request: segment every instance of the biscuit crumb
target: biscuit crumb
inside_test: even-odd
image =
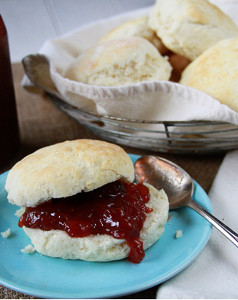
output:
[[[11,233],[10,229],[9,227],[6,231],[2,232],[1,233],[2,237],[4,238],[8,238],[9,237]]]
[[[36,251],[34,247],[30,244],[28,245],[23,249],[21,249],[22,254],[23,253],[32,254]]]
[[[184,235],[183,234],[182,230],[177,230],[175,236],[176,239],[180,238]]]

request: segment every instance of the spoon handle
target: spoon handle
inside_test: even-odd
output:
[[[201,215],[206,219],[215,227],[221,232],[237,247],[238,247],[238,234],[231,229],[222,222],[219,220],[214,216],[208,212],[196,202],[192,200],[186,205],[193,209]]]

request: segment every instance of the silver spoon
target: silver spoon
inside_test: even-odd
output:
[[[168,196],[169,202],[169,208],[172,209],[181,208],[179,207],[187,206],[193,209],[201,215],[211,223],[215,227],[219,230],[234,244],[238,247],[238,234],[231,229],[207,211],[196,202],[192,200],[192,196],[194,187],[193,181],[187,172],[177,165],[167,160],[160,157],[154,156],[143,156],[137,160],[135,164],[135,176],[137,182],[145,182],[150,184],[156,188],[159,189],[163,188]]]

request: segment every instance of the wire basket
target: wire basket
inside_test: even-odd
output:
[[[100,116],[96,114],[82,111],[77,108],[73,107],[52,94],[48,94],[52,101],[60,110],[68,115],[87,128],[95,134],[105,140],[117,143],[123,145],[156,152],[198,154],[213,153],[230,150],[238,148],[238,126],[229,123],[209,121],[153,121],[131,120],[109,116]]]

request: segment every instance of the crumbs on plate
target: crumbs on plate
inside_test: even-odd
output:
[[[2,237],[7,239],[7,237],[8,239],[11,233],[10,229],[9,227],[6,231],[2,232],[1,233]]]
[[[21,249],[22,254],[23,253],[32,254],[36,251],[34,247],[30,244],[28,245],[23,249]]]
[[[182,230],[177,230],[175,234],[175,238],[177,239],[182,237],[183,235],[183,234]]]

